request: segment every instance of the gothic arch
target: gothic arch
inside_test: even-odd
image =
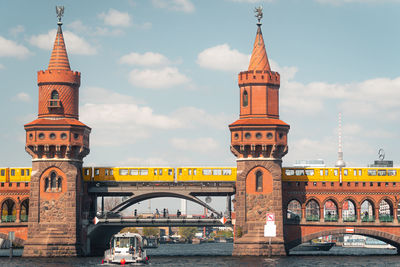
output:
[[[14,199],[10,198],[7,198],[3,200],[0,207],[1,217],[1,222],[14,222],[16,218],[17,207],[17,203]]]
[[[350,200],[352,203],[353,201],[353,203],[356,210],[359,205],[358,201],[353,197],[351,196],[347,196],[340,202],[339,202],[341,210],[343,207],[343,203],[344,205],[345,201]]]

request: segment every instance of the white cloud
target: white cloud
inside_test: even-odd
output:
[[[17,94],[14,98],[16,100],[22,102],[29,102],[31,100],[30,95],[26,94],[28,93],[21,92]]]
[[[218,143],[212,138],[206,138],[189,139],[181,138],[172,138],[170,141],[171,144],[175,149],[188,151],[196,151],[205,153],[209,153],[210,151],[214,150],[218,147]]]
[[[222,44],[206,49],[199,53],[197,58],[197,62],[201,67],[210,69],[228,71],[232,71],[239,72],[247,69],[250,60],[250,56],[242,53],[235,49],[231,49],[228,44]]]
[[[194,107],[185,107],[179,108],[172,113],[171,116],[178,119],[185,127],[190,128],[195,128],[199,126],[199,125],[203,125],[208,127],[214,129],[226,130],[227,125],[235,120],[237,116],[228,116],[222,113],[220,114],[211,114],[206,112],[205,110]]]
[[[187,83],[191,80],[183,74],[181,74],[177,68],[166,67],[161,69],[146,69],[142,70],[136,69],[132,70],[129,74],[129,80],[132,85],[145,88],[158,89],[163,89],[172,87]]]
[[[116,26],[127,27],[131,25],[131,18],[128,12],[121,12],[117,10],[110,8],[107,13],[102,13],[98,15],[104,22],[104,24],[116,27]]]
[[[82,55],[92,55],[97,53],[96,48],[90,44],[84,39],[69,31],[63,32],[64,38],[68,53]],[[51,30],[45,34],[35,35],[30,37],[29,42],[33,45],[46,50],[51,50],[53,47],[54,41],[56,37],[56,30]]]
[[[20,58],[20,59],[24,58],[30,54],[30,52],[25,46],[17,44],[17,43],[11,40],[9,40],[1,36],[0,37],[0,57],[13,57]]]
[[[79,20],[76,20],[68,24],[68,29],[72,29],[75,32],[83,34],[87,36],[87,35],[94,36],[118,36],[123,34],[124,32],[120,28],[116,28],[110,29],[106,27],[92,27],[87,25],[83,23]]]
[[[145,66],[155,66],[166,65],[170,63],[167,57],[159,53],[149,52],[147,52],[143,54],[133,52],[131,53],[123,56],[119,59],[119,63],[124,64],[134,65]]]
[[[195,8],[193,4],[190,0],[152,0],[153,6],[157,7],[158,8],[164,8],[169,10],[178,11],[186,13],[189,13],[194,12]]]
[[[11,35],[15,37],[20,33],[24,32],[25,30],[24,26],[20,25],[18,25],[14,27],[9,30]]]

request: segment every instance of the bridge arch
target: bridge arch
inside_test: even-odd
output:
[[[363,228],[356,228],[354,234],[356,234],[374,238],[387,243],[397,248],[399,252],[400,246],[400,236],[394,235],[390,233],[373,229]],[[293,248],[303,243],[307,243],[314,239],[318,238],[322,236],[333,235],[339,235],[346,234],[346,227],[342,227],[344,228],[328,229],[303,236],[290,242],[286,244],[286,249],[288,250]]]
[[[305,203],[305,217],[307,221],[320,221],[321,217],[321,203],[318,199],[311,197],[313,198],[309,198]]]
[[[135,195],[119,204],[109,211],[111,212],[118,213],[135,204],[142,201],[155,198],[166,197],[170,197],[184,199],[192,201],[206,208],[216,214],[220,213],[213,208],[196,197],[189,194],[183,194],[171,192],[148,192],[141,194]]]
[[[1,222],[14,222],[16,219],[17,206],[17,202],[13,199],[11,198],[7,198],[3,200],[0,207],[1,209]]]

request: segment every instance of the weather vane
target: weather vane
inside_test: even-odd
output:
[[[62,24],[61,19],[63,17],[64,13],[64,6],[56,6],[56,11],[58,19],[58,24]]]
[[[255,16],[258,20],[258,24],[262,24],[260,22],[263,17],[262,6],[258,6],[260,7],[256,7],[254,10],[254,11],[256,14]]]

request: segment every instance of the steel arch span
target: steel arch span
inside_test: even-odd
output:
[[[398,254],[400,251],[400,227],[387,226],[381,225],[333,225],[325,225],[317,224],[313,225],[285,224],[284,228],[285,246],[287,251],[303,243],[311,241],[311,240],[322,236],[331,235],[352,234],[356,234],[371,237],[387,243],[397,248]]]

